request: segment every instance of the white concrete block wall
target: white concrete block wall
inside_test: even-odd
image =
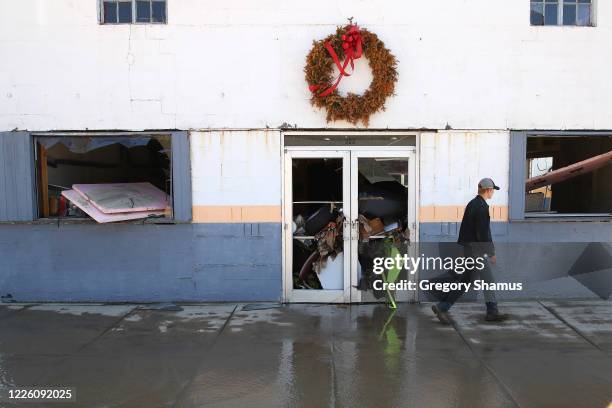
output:
[[[494,205],[507,205],[508,201],[509,163],[509,132],[485,131],[442,131],[437,133],[422,134],[420,147],[421,205],[453,205],[462,204],[477,194],[477,184],[480,179],[487,177],[492,178],[501,188],[490,202]]]
[[[282,200],[281,132],[273,130],[216,130],[191,132],[191,154],[194,215],[195,222],[210,222],[237,221],[245,212],[256,211],[259,216],[246,219],[253,221],[257,218],[280,220],[280,208]],[[420,206],[426,217],[423,221],[432,221],[427,218],[427,210],[436,207],[438,212],[437,221],[448,219],[449,211],[459,211],[465,203],[475,196],[477,182],[484,177],[492,178],[502,187],[490,203],[492,207],[507,208],[508,202],[509,158],[509,133],[502,131],[443,131],[436,133],[420,133]],[[497,218],[504,216],[497,213]]]
[[[500,187],[488,204],[494,209],[493,216],[494,220],[507,220],[507,214],[509,183],[509,132],[497,131],[441,131],[437,133],[423,133],[420,137],[420,201],[422,221],[449,221],[459,218],[466,203],[477,195],[477,185],[479,180],[486,177],[492,178]]]
[[[199,222],[273,221],[280,221],[281,191],[282,187],[281,166],[281,132],[272,130],[228,131],[217,131],[191,132],[192,191],[194,210],[194,221]]]
[[[311,108],[302,68],[313,40],[323,38],[352,16],[363,26],[376,32],[398,58],[399,79],[395,96],[387,101],[387,111],[371,117],[371,128],[412,128],[497,129],[521,128],[564,129],[612,129],[612,85],[609,69],[612,64],[612,1],[597,0],[597,27],[533,27],[529,26],[529,1],[453,0],[326,1],[168,0],[168,25],[99,25],[95,0],[1,0],[0,9],[0,130],[127,129],[279,128],[284,122],[304,128],[347,127],[347,123],[326,124],[324,113]]]

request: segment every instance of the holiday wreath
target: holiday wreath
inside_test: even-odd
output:
[[[396,59],[385,46],[383,42],[373,33],[351,23],[344,27],[339,27],[335,33],[320,41],[314,41],[313,46],[307,57],[305,69],[306,80],[312,93],[311,104],[316,107],[325,108],[327,113],[327,121],[346,120],[354,124],[361,122],[367,126],[371,115],[379,110],[383,110],[386,99],[393,94],[398,74],[396,68]],[[368,89],[361,95],[350,93],[343,97],[339,94],[337,87],[342,77],[351,75],[354,71],[347,71],[349,65],[354,69],[354,60],[359,58],[363,55],[368,61],[373,75],[373,79]],[[333,78],[334,64],[338,69],[340,73],[337,78]]]

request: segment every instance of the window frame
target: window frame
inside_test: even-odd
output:
[[[137,21],[137,17],[136,13],[137,5],[136,7],[137,0],[98,0],[98,23],[101,25],[131,25],[129,24],[146,25],[148,24],[153,25],[164,25],[168,24],[168,0],[147,0],[151,3],[150,10],[152,17],[152,5],[153,1],[163,1],[165,7],[164,11],[165,15],[165,21],[161,22],[147,21],[149,22],[141,22]],[[120,2],[131,3],[132,17],[132,21],[128,23],[120,22],[106,22],[104,18],[104,5],[105,1],[110,1],[118,3]]]
[[[39,214],[38,193],[38,184],[36,174],[36,155],[34,151],[36,137],[59,137],[63,136],[74,137],[99,137],[118,136],[122,137],[131,136],[136,137],[150,135],[170,135],[172,153],[170,170],[172,182],[171,186],[172,212],[172,217],[148,220],[145,224],[165,224],[188,223],[192,221],[192,198],[191,165],[189,131],[144,131],[142,132],[31,132],[28,137],[32,152],[29,162],[33,176],[32,183],[32,206],[34,210],[30,221],[37,223],[79,223],[97,225],[103,225],[89,219],[41,218]],[[143,220],[109,223],[109,225],[124,224],[143,224]]]
[[[569,214],[559,214],[544,216],[538,216],[528,215],[525,211],[525,181],[527,178],[527,169],[525,163],[527,151],[527,138],[531,136],[544,137],[612,137],[612,131],[541,131],[532,130],[528,131],[510,131],[510,140],[509,177],[509,221],[516,221],[538,222],[549,221],[557,222],[562,221],[589,221],[608,222],[612,221],[612,214],[608,215],[591,215],[587,213]]]
[[[597,4],[597,0],[591,0],[590,5],[590,9],[589,24],[586,25],[570,24],[567,25],[563,24],[565,0],[558,0],[557,3],[558,10],[557,11],[557,23],[553,25],[546,25],[544,20],[544,24],[531,24],[531,7],[534,2],[542,3],[545,9],[546,4],[546,0],[529,0],[529,12],[530,14],[529,19],[531,27],[577,27],[581,28],[586,27],[596,27]]]

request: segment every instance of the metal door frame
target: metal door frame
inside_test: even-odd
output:
[[[353,182],[352,171],[353,161],[360,157],[407,157],[409,161],[409,187],[408,196],[409,206],[409,225],[411,229],[411,241],[418,255],[419,221],[418,223],[420,182],[418,159],[418,150],[420,134],[413,132],[391,131],[376,132],[342,131],[292,131],[283,133],[281,142],[283,155],[282,166],[282,256],[282,285],[283,289],[282,302],[301,303],[341,303],[358,302],[361,297],[357,290],[351,287],[352,278],[356,273],[356,267],[351,264],[352,253],[357,253],[350,248],[347,252],[347,241],[345,241],[344,290],[325,292],[338,292],[326,295],[319,290],[315,291],[302,290],[313,294],[300,293],[293,290],[292,269],[292,233],[291,229],[292,215],[292,206],[288,205],[287,196],[291,203],[292,181],[291,159],[297,157],[309,158],[326,157],[343,157],[343,162],[347,171],[343,171],[343,190],[344,200],[352,200],[351,194],[356,195],[356,187],[352,186]],[[372,134],[381,135],[416,135],[416,146],[361,146],[357,145],[337,146],[284,146],[284,136],[288,134],[327,136],[333,136],[357,135],[365,137]],[[414,302],[418,301],[418,290],[408,293],[407,301]],[[351,227],[350,223],[346,223],[342,235],[347,236]],[[418,281],[418,272],[411,276],[411,280]],[[356,246],[357,240],[351,240],[349,246]],[[356,207],[349,202],[349,211]]]
[[[370,149],[356,149],[351,151],[350,159],[351,181],[350,197],[351,201],[350,209],[351,243],[351,251],[349,256],[351,263],[351,303],[358,303],[362,301],[362,292],[355,287],[357,282],[352,280],[357,277],[357,260],[359,236],[358,223],[358,170],[358,162],[359,158],[406,158],[408,161],[408,220],[410,232],[410,241],[415,248],[417,244],[417,226],[418,224],[416,216],[417,211],[416,192],[416,154],[414,148],[398,148],[391,150],[381,150],[375,147]],[[398,292],[396,299],[401,302],[409,301],[413,302],[417,300],[417,291],[409,292]],[[417,278],[417,274],[409,275],[409,280],[414,282]]]
[[[351,268],[350,255],[350,241],[345,238],[342,256],[344,257],[343,268],[343,290],[318,290],[294,289],[292,276],[293,266],[293,234],[291,225],[287,220],[293,220],[292,181],[292,160],[302,158],[335,158],[342,159],[343,167],[342,179],[343,183],[343,207],[350,206],[350,153],[347,149],[326,150],[328,151],[293,149],[284,154],[284,171],[283,214],[283,240],[284,244],[283,255],[283,296],[285,302],[299,303],[303,302],[314,303],[350,303]],[[350,224],[345,221],[343,228],[343,237],[350,236]]]

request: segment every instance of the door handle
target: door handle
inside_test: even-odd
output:
[[[346,241],[351,239],[351,230],[349,226],[350,225],[348,221],[346,219],[342,221],[343,229],[343,241]]]
[[[351,238],[358,241],[359,239],[359,220],[357,219],[351,221],[352,234]]]

